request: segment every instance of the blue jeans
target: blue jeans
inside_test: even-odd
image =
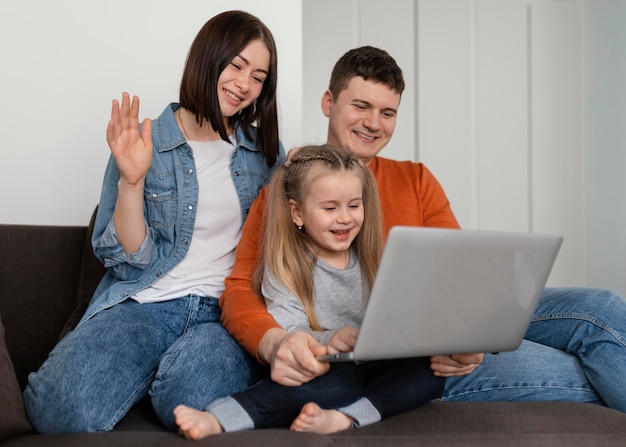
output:
[[[486,353],[484,362],[469,376],[447,379],[442,400],[457,401],[563,400],[607,405],[626,413],[626,300],[616,293],[602,289],[582,288],[546,288],[542,295],[524,340],[518,350],[494,355]]]
[[[256,360],[244,352],[220,323],[220,310],[217,299],[189,296],[161,303],[142,304],[129,300],[100,312],[68,334],[54,349],[39,371],[30,375],[24,398],[28,414],[36,430],[42,433],[101,431],[111,430],[133,405],[149,393],[154,408],[161,421],[171,430],[177,430],[172,411],[175,406],[181,403],[201,410],[217,398],[239,391],[259,379],[260,368]]]
[[[533,317],[525,338],[563,351],[577,358],[587,379],[607,406],[626,412],[626,300],[620,295],[606,289],[574,288],[548,288],[543,293],[538,308]]]

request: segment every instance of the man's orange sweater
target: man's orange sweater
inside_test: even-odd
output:
[[[369,165],[377,181],[383,213],[385,235],[392,226],[400,225],[459,228],[459,224],[451,210],[448,200],[442,187],[433,175],[423,164],[407,161],[401,162],[376,156]],[[263,300],[256,295],[251,286],[251,280],[257,261],[260,257],[259,245],[266,199],[266,188],[264,188],[252,205],[242,231],[242,236],[236,251],[236,258],[231,275],[225,279],[225,290],[221,297],[222,321],[225,327],[247,351],[258,358],[258,347],[263,336],[270,329],[280,327],[266,310]]]

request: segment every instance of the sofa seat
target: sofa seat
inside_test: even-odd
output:
[[[90,243],[91,224],[83,226],[0,225],[0,446],[23,446],[133,446],[277,446],[395,446],[614,446],[626,446],[626,413],[595,405],[566,402],[438,402],[361,429],[353,429],[329,435],[294,433],[285,428],[223,434],[192,443],[178,434],[165,431],[146,400],[138,403],[111,433],[44,435],[35,434],[24,412],[21,391],[26,385],[28,374],[39,368],[59,338],[77,322],[103,273],[103,268],[93,255]]]

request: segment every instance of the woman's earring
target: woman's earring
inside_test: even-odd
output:
[[[301,231],[303,227],[304,226],[300,225],[296,227],[298,228],[297,229],[300,231]]]

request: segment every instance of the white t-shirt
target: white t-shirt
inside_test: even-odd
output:
[[[183,260],[167,274],[149,287],[132,296],[137,302],[152,302],[163,301],[191,294],[203,296],[219,297],[224,289],[224,278],[230,274],[234,261],[234,252],[241,235],[241,208],[232,178],[230,169],[231,159],[236,145],[221,140],[208,142],[188,142],[193,151],[199,187],[199,193],[192,239],[187,253]],[[234,135],[230,140],[234,142]]]

